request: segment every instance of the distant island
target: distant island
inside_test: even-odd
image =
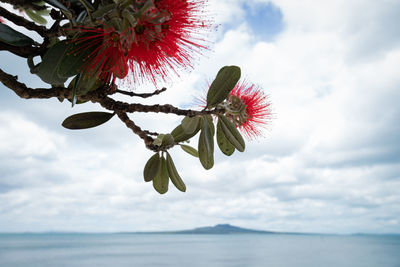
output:
[[[296,235],[319,235],[321,234],[311,233],[287,232],[279,232],[271,231],[257,230],[239,227],[228,224],[218,224],[214,226],[200,227],[188,230],[169,231],[135,232],[118,232],[124,234],[275,234]]]
[[[218,224],[214,226],[212,226],[195,228],[190,230],[188,230],[174,231],[169,233],[182,234],[245,234],[249,233],[260,234],[271,234],[275,232],[258,230],[249,229],[233,226],[229,224]]]

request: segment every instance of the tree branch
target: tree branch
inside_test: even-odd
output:
[[[2,50],[9,51],[9,52],[21,57],[27,58],[30,56],[34,56],[39,55],[42,53],[42,49],[37,47],[27,46],[18,47],[10,45],[0,42],[0,50]]]
[[[34,98],[45,99],[56,97],[60,99],[70,98],[72,97],[72,93],[70,89],[62,87],[55,87],[48,89],[44,88],[40,88],[34,89],[27,87],[24,83],[18,82],[18,76],[13,76],[4,72],[4,71],[0,69],[0,80],[4,85],[12,90],[20,97],[26,99]]]
[[[43,6],[35,5],[34,2],[41,2],[39,1],[31,1],[23,0],[0,0],[0,2],[2,2],[10,4],[14,6],[21,7],[29,8],[35,10],[42,10],[46,9],[46,6]]]
[[[152,93],[137,93],[125,91],[117,89],[115,92],[118,93],[126,95],[133,97],[135,96],[143,98],[153,97],[151,96],[157,95],[167,90],[168,89],[164,87],[164,88],[157,90],[156,90]]]
[[[22,17],[10,12],[6,9],[0,6],[0,16],[1,16],[11,21],[15,24],[24,27],[29,30],[35,31],[36,32],[43,37],[47,37],[50,32],[46,27],[37,25],[34,23]]]
[[[193,117],[198,115],[217,114],[223,113],[225,109],[221,109],[205,110],[199,111],[188,109],[189,110],[180,109],[169,104],[159,105],[160,104],[152,105],[145,105],[136,103],[132,104],[127,103],[115,100],[109,97],[105,96],[102,97],[95,94],[90,93],[83,97],[98,103],[103,107],[109,110],[117,111],[121,111],[131,113],[136,112],[140,112],[149,113],[147,112],[159,113],[174,114],[176,115]]]
[[[99,103],[103,107],[109,110],[117,112],[123,112],[127,113],[140,112],[149,113],[147,112],[173,114],[183,116],[187,116],[191,117],[199,115],[216,114],[224,113],[224,109],[203,110],[199,111],[188,109],[189,110],[180,109],[169,104],[159,105],[160,104],[152,105],[146,105],[135,103],[133,104],[117,101],[107,96],[105,88],[101,87],[94,91],[90,92],[83,96],[78,97],[78,99],[85,101],[89,100],[95,103]],[[56,97],[60,99],[60,100],[72,98],[72,90],[64,87],[54,87],[49,89],[43,88],[32,89],[27,87],[25,84],[18,81],[18,77],[6,73],[0,69],[0,81],[7,87],[14,91],[19,97],[27,99],[33,98],[46,99]]]

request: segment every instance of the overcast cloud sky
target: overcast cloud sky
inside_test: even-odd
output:
[[[277,231],[344,233],[365,232],[400,233],[400,89],[400,2],[396,0],[373,1],[369,0],[305,0],[301,1],[281,0],[266,1],[212,0],[209,8],[220,28],[213,34],[212,50],[199,59],[194,70],[167,84],[168,91],[145,103],[169,103],[183,107],[191,107],[194,97],[202,93],[207,80],[213,79],[220,66],[235,64],[241,67],[243,76],[262,87],[272,103],[275,118],[265,133],[265,137],[248,144],[245,152],[228,158],[217,151],[215,167],[207,172],[195,158],[190,158],[178,148],[172,150],[172,154],[188,189],[184,194],[171,187],[167,195],[159,195],[142,177],[143,166],[152,153],[146,150],[140,140],[115,118],[105,125],[87,131],[69,131],[59,126],[64,118],[75,113],[101,109],[98,105],[86,104],[71,108],[68,102],[61,103],[56,100],[21,100],[10,90],[0,84],[0,232],[37,231],[129,231],[185,229],[220,223],[229,223],[244,227]],[[33,87],[42,85],[39,80],[31,76],[23,59],[1,52],[0,67]],[[176,116],[134,115],[135,121],[146,128],[161,132],[173,129],[180,119]],[[146,90],[154,90],[150,84]]]

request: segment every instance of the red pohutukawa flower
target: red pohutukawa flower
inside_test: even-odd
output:
[[[209,28],[209,24],[202,13],[206,0],[156,0],[153,8],[137,19],[137,24],[134,28],[135,37],[128,55],[129,65],[135,79],[149,79],[155,82],[159,76],[163,81],[170,70],[176,72],[176,68],[183,68],[192,67],[192,63],[193,55],[202,51],[207,46],[201,45],[205,42],[199,36],[203,29]]]
[[[268,101],[267,97],[259,87],[246,81],[238,83],[231,92],[225,103],[226,113],[227,117],[243,132],[248,139],[252,139],[258,136],[263,136],[260,128],[264,128],[268,123],[271,118],[270,104]]]
[[[87,63],[81,70],[88,76],[92,76],[108,84],[115,85],[116,78],[123,78],[131,71],[134,81],[152,80],[155,84],[158,79],[165,80],[170,71],[176,72],[177,68],[183,68],[192,67],[193,55],[200,52],[207,47],[201,44],[205,41],[199,37],[202,30],[209,27],[202,11],[207,0],[159,0],[147,1],[145,5],[142,1],[136,0],[136,5],[130,5],[119,13],[115,12],[111,14],[115,22],[111,27],[109,23],[93,22],[99,24],[95,27],[77,26],[70,31],[78,31],[79,35],[71,41],[78,47],[72,53],[90,53],[87,57]]]
[[[80,33],[79,37],[72,41],[77,48],[72,51],[72,53],[86,53],[88,54],[86,58],[87,64],[84,65],[82,69],[83,73],[88,77],[93,76],[105,83],[114,86],[116,78],[124,78],[128,73],[128,67],[126,55],[129,45],[129,38],[126,37],[126,33],[120,33],[113,28],[105,25],[102,27],[79,27],[77,28]]]

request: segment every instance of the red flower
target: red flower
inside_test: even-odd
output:
[[[261,89],[255,85],[244,81],[238,83],[231,92],[227,100],[227,112],[226,114],[245,135],[248,139],[252,139],[258,136],[262,136],[262,133],[260,129],[266,126],[271,118],[270,104],[267,100],[267,97]]]
[[[103,25],[103,27],[78,27],[77,29],[81,34],[71,42],[78,47],[71,53],[88,53],[87,60],[86,58],[87,64],[82,69],[82,70],[86,76],[93,76],[107,84],[114,86],[116,78],[122,78],[126,76],[128,72],[128,67],[126,55],[128,48],[128,41],[125,33],[119,33],[114,28]]]
[[[134,28],[134,33],[135,37],[128,55],[129,65],[135,79],[142,79],[145,77],[155,82],[158,76],[164,80],[167,75],[172,69],[176,74],[176,67],[180,68],[192,67],[193,53],[200,53],[206,46],[199,44],[205,41],[198,37],[202,29],[209,27],[207,22],[204,18],[204,14],[200,14],[205,3],[205,0],[160,0],[155,2],[154,8],[149,11],[137,20],[138,24]]]

